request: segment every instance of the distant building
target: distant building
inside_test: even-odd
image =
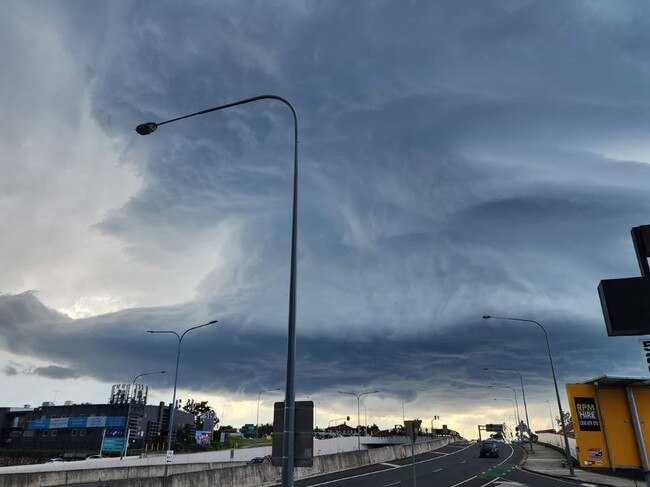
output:
[[[356,435],[357,429],[346,424],[343,423],[338,425],[329,427],[325,429],[325,432],[332,434],[336,434],[344,436],[349,436]]]
[[[26,450],[49,450],[74,453],[79,453],[81,457],[91,453],[98,453],[105,435],[112,434],[124,441],[128,404],[124,402],[113,404],[72,404],[68,401],[66,405],[58,406],[46,403],[36,408],[0,408],[0,442],[3,448]],[[129,449],[143,449],[146,444],[161,443],[162,436],[166,436],[169,422],[170,406],[162,402],[157,406],[149,406],[142,404],[138,407],[132,407],[130,413],[131,420],[129,425],[131,430]],[[194,426],[194,415],[176,409],[174,416],[174,432],[189,425],[192,435]]]

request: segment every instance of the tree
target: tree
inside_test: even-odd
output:
[[[563,412],[564,422],[568,429],[568,427],[572,422],[572,420],[570,412]],[[559,428],[562,428],[562,423],[559,416],[556,416],[555,420]]]
[[[203,430],[203,423],[202,416],[204,413],[214,411],[212,407],[208,405],[208,401],[204,401],[196,402],[193,400],[187,400],[186,404],[182,408],[182,410],[189,413],[194,415],[195,429],[199,431]],[[215,426],[219,419],[215,418]]]
[[[379,432],[379,426],[373,423],[372,425],[367,427],[367,431],[368,435],[372,435],[378,432]]]
[[[260,424],[258,429],[258,433],[259,437],[263,437],[267,435],[271,435],[273,431],[273,425],[269,423],[265,423],[267,424]]]

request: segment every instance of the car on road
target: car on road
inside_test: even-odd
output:
[[[51,458],[44,463],[62,463],[65,461],[61,458]]]
[[[247,463],[251,464],[258,464],[271,463],[271,459],[269,455],[262,457],[256,457],[252,459]]]
[[[492,457],[499,458],[499,452],[498,443],[494,441],[483,441],[480,446],[479,455],[481,458],[486,457]]]
[[[108,458],[101,455],[92,455],[88,457],[87,456],[86,460],[100,460]]]

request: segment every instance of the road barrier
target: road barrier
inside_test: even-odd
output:
[[[255,487],[279,483],[282,469],[265,464],[260,464],[233,466],[232,464],[175,464],[170,477],[163,477],[164,465],[124,467],[25,473],[9,473],[0,475],[0,487],[59,487],[63,486],[88,487],[192,487],[198,485],[218,485],[222,487]],[[356,468],[372,464],[410,457],[411,453],[410,445],[394,445],[373,449],[339,453],[314,457],[314,467],[296,469],[295,480],[338,471]],[[441,437],[415,444],[415,453],[420,454],[440,448],[456,440],[456,437]]]

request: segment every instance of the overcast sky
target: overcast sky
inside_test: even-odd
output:
[[[355,400],[336,391],[381,391],[365,400],[368,420],[386,428],[407,416],[439,421],[472,436],[478,423],[506,421],[512,414],[509,389],[489,390],[486,385],[517,387],[517,375],[483,372],[484,367],[516,368],[523,373],[533,428],[546,428],[557,411],[543,335],[536,325],[480,319],[485,314],[535,319],[547,326],[561,386],[603,375],[640,376],[644,368],[635,338],[607,338],[596,289],[600,279],[639,276],[629,230],[650,220],[650,74],[647,63],[650,9],[645,1],[528,1],[230,1],[210,2],[118,1],[110,2],[5,0],[0,7],[1,117],[0,124],[0,260],[1,406],[40,405],[43,401],[106,402],[113,383],[129,382],[140,373],[166,369],[165,375],[147,377],[151,402],[171,401],[176,345],[173,336],[146,334],[146,330],[179,330],[217,318],[220,323],[185,336],[179,381],[179,398],[209,401],[228,423],[254,422],[259,390],[284,388],[290,236],[293,127],[290,111],[280,103],[268,100],[167,125],[145,138],[133,128],[263,93],[288,98],[298,111],[300,143],[296,394],[316,401],[318,425],[355,412]],[[272,402],[283,394],[264,393],[261,420],[270,420]]]

